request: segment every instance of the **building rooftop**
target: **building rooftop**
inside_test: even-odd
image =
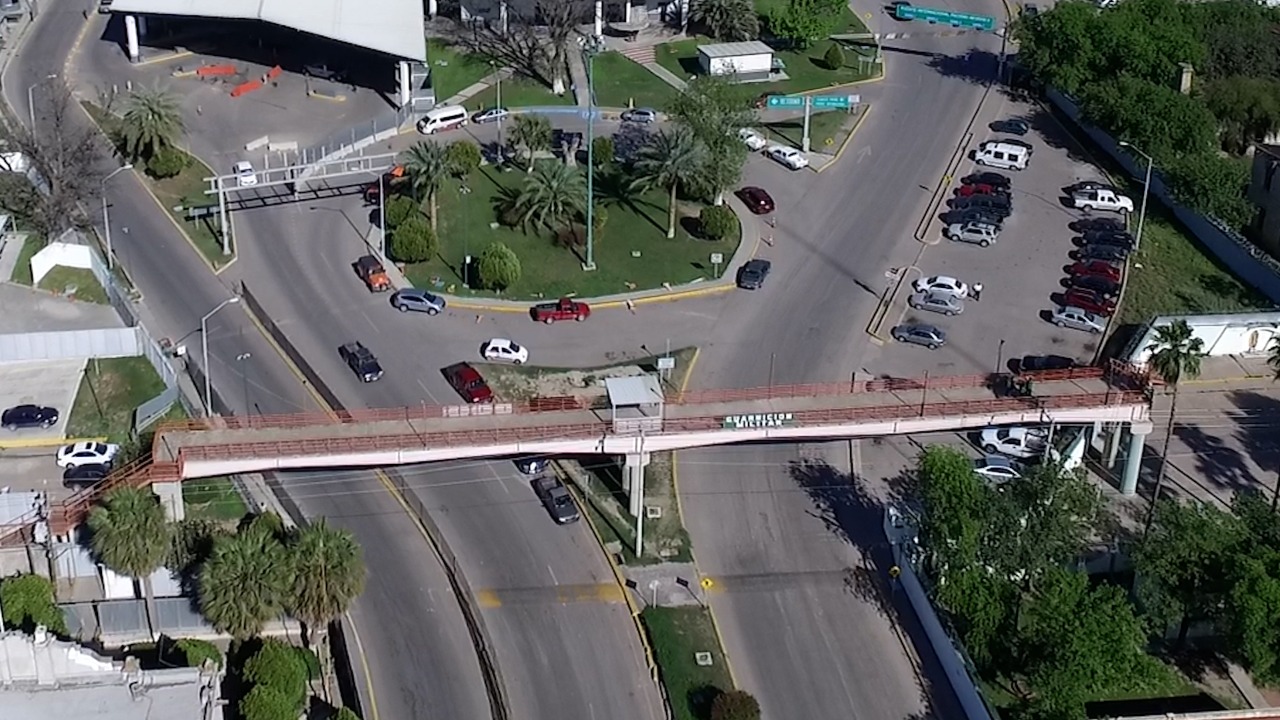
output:
[[[605,380],[607,394],[613,407],[641,406],[662,404],[664,397],[660,385],[656,377],[649,374],[635,376],[611,378]]]
[[[698,46],[699,52],[709,58],[724,57],[739,57],[749,55],[773,54],[773,49],[763,42],[757,40],[752,41],[712,44]]]

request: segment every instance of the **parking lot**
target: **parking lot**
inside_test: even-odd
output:
[[[67,423],[85,365],[85,359],[0,365],[0,409],[22,404],[51,406],[59,410],[59,421],[51,428],[27,428],[14,431],[0,429],[0,487],[15,491],[48,491],[53,499],[69,493],[61,487],[61,471],[54,462],[55,451],[64,438]]]
[[[1054,354],[1091,362],[1100,336],[1054,327],[1045,317],[1056,306],[1050,297],[1063,292],[1064,267],[1074,262],[1067,253],[1074,248],[1068,223],[1084,215],[1066,206],[1062,189],[1079,181],[1105,179],[1056,121],[1038,107],[994,96],[976,126],[969,150],[998,135],[986,129],[989,122],[1003,118],[1020,118],[1029,121],[1033,131],[1020,139],[1035,147],[1028,168],[1021,171],[999,171],[1011,178],[1013,211],[997,241],[988,247],[943,239],[944,222],[936,220],[923,238],[927,245],[916,268],[908,270],[910,282],[921,276],[947,275],[984,286],[979,300],[967,299],[963,313],[953,317],[908,308],[909,283],[904,284],[888,314],[884,331],[897,324],[919,322],[935,325],[947,333],[947,344],[933,352],[924,347],[889,341],[869,370],[881,375],[918,376],[925,372],[962,375],[995,371],[1006,366],[1009,359],[1031,354]],[[964,175],[994,168],[977,167],[965,154],[948,197]]]

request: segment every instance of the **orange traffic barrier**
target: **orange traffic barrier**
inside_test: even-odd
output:
[[[283,72],[281,67],[277,65],[269,70],[265,75],[265,79],[268,81],[273,80],[277,77]]]
[[[240,84],[230,92],[232,97],[238,97],[263,87],[262,81],[258,80],[253,80]]]
[[[196,72],[197,76],[203,78],[207,77],[226,76],[235,75],[236,69],[233,65],[227,64],[221,65],[209,65],[198,68]]]

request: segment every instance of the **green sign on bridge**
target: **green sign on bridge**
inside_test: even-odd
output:
[[[995,27],[995,18],[988,16],[923,7],[919,7],[904,3],[895,3],[894,8],[894,18],[901,20],[919,20],[934,24],[944,24],[959,28],[966,28],[987,31],[993,31]]]

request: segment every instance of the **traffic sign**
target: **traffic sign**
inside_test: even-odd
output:
[[[767,98],[767,107],[772,108],[800,108],[805,106],[805,96],[788,96],[772,95]]]
[[[829,108],[847,109],[860,103],[860,95],[833,95],[829,96],[814,96],[812,99],[812,107],[817,108],[831,109]]]
[[[961,12],[957,12],[911,5],[907,3],[894,3],[894,18],[901,20],[921,20],[933,24],[944,24],[960,28],[969,28],[986,31],[992,31],[996,25],[994,17]]]

